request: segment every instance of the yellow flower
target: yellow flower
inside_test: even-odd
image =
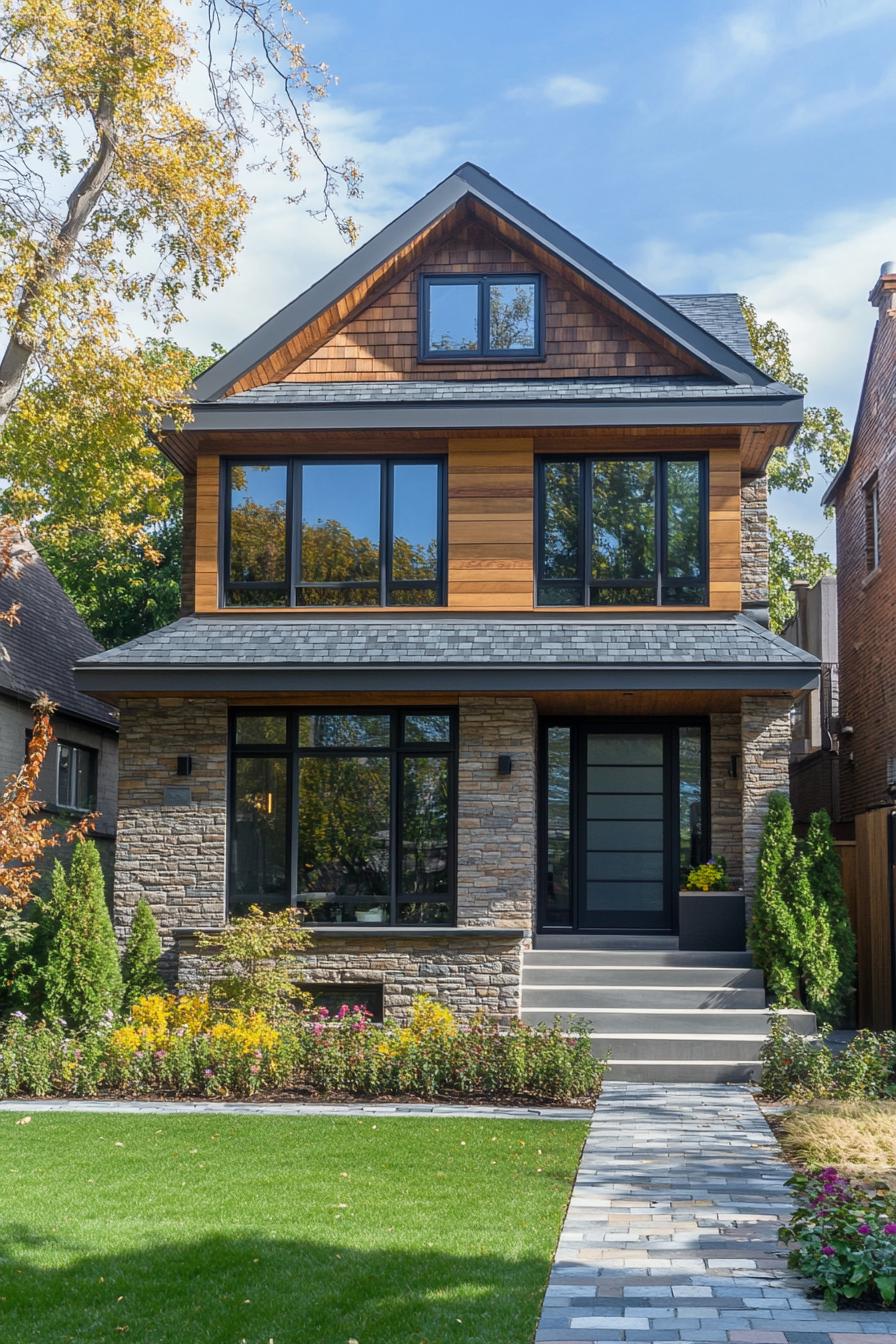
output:
[[[110,1036],[110,1044],[113,1049],[125,1054],[133,1054],[139,1049],[142,1043],[140,1034],[132,1025],[125,1025],[113,1031]]]
[[[181,995],[173,1000],[171,1011],[172,1025],[177,1026],[185,1026],[191,1034],[198,1034],[206,1028],[210,1015],[210,1008],[207,996],[203,995]]]
[[[452,1011],[429,996],[422,994],[415,997],[409,1026],[410,1033],[413,1038],[420,1039],[427,1037],[454,1037],[458,1030],[456,1020]]]

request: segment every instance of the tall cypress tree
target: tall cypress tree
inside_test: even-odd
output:
[[[148,902],[142,896],[136,907],[122,963],[122,970],[125,988],[124,1002],[127,1007],[144,995],[163,992],[165,988],[158,967],[162,949],[157,924]]]
[[[841,879],[840,865],[830,826],[830,817],[826,811],[821,810],[812,814],[804,847],[807,872],[819,922],[824,922],[828,930],[833,966],[831,978],[833,982],[828,1009],[832,1021],[836,1024],[848,1016],[855,984],[856,962],[856,945]]]
[[[799,974],[804,921],[796,912],[805,908],[807,889],[804,866],[797,864],[792,812],[789,800],[783,793],[772,793],[770,798],[758,857],[756,891],[748,937],[748,943],[758,966],[764,971],[768,987],[777,1003],[783,1006],[793,1006],[799,1002]]]
[[[64,1019],[69,1026],[79,1029],[96,1024],[108,1010],[116,1014],[121,1008],[124,989],[117,946],[105,898],[104,884],[98,849],[92,841],[83,841],[76,846],[70,864],[68,880],[58,860],[54,865],[51,900],[54,927],[44,970],[44,1011],[47,1017]]]

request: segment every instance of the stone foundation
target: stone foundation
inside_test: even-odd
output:
[[[508,930],[507,934],[455,937],[448,935],[416,938],[348,936],[333,938],[323,934],[300,959],[295,979],[306,984],[383,984],[384,1015],[402,1022],[408,1018],[415,995],[423,993],[436,997],[463,1018],[482,1011],[507,1019],[518,1014],[519,1006],[522,939]],[[208,953],[198,948],[194,937],[179,935],[177,941],[177,976],[180,987],[189,991],[206,988],[209,981]]]

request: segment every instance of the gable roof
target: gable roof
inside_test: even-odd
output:
[[[74,685],[73,664],[102,650],[74,606],[32,545],[23,539],[17,549],[22,562],[18,577],[9,572],[0,579],[0,610],[6,610],[15,603],[20,604],[17,624],[0,626],[0,693],[31,703],[38,693],[46,693],[62,712],[113,729],[117,726],[117,716],[109,706],[84,693]]]
[[[731,325],[731,296],[713,296],[727,301],[723,304],[708,302],[711,296],[677,296],[668,300],[659,296],[476,165],[465,163],[358,249],[228,352],[196,379],[194,395],[198,402],[217,402],[244,377],[413,240],[468,199],[481,204],[599,288],[615,302],[706,366],[725,383],[765,386],[772,381],[746,355],[741,335]],[[738,337],[736,346],[714,333],[721,329]]]

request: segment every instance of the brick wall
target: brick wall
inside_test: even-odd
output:
[[[120,702],[120,756],[118,833],[114,895],[114,920],[119,937],[126,937],[138,899],[143,895],[152,908],[168,951],[167,970],[174,969],[170,953],[172,931],[175,927],[216,925],[223,922],[225,879],[227,709],[223,699],[159,699],[134,697]],[[193,759],[193,774],[185,778],[176,775],[176,756],[189,753]]]
[[[896,754],[896,482],[896,275],[884,278],[871,295],[879,310],[870,352],[863,395],[853,445],[850,472],[836,497],[840,700],[840,721],[853,725],[854,735],[841,741],[841,817],[849,821],[856,813],[887,801],[887,760]],[[880,513],[880,566],[874,574],[869,573],[866,558],[865,485],[877,471]]]
[[[460,701],[458,783],[458,923],[504,925],[529,928],[533,923],[535,895],[536,785],[535,771],[536,717],[534,703],[527,698],[465,697]],[[506,777],[498,774],[498,754],[511,754],[513,772]]]
[[[544,269],[481,226],[471,222],[446,244],[432,250],[419,268],[400,280],[287,375],[290,380],[323,382],[353,380],[519,378],[648,374],[653,375],[679,375],[695,369],[647,340],[631,326],[553,274],[546,275],[545,314],[545,359],[531,362],[479,362],[440,360],[436,363],[418,363],[418,278],[421,273],[448,273],[475,270],[534,273]]]
[[[768,493],[767,478],[763,476],[743,481],[741,489],[741,568],[742,602],[747,603],[768,603],[769,542],[768,527]]]
[[[789,760],[791,735],[789,713],[790,701],[787,697],[758,696],[743,698],[741,706],[742,775],[742,809],[744,888],[749,900],[755,889],[756,866],[769,795],[773,792],[789,793]]]
[[[296,978],[308,984],[382,984],[385,1015],[400,1020],[408,1017],[415,994],[426,993],[438,998],[461,1016],[471,1016],[479,1010],[504,1017],[513,1016],[519,1011],[521,940],[513,935],[484,935],[474,938],[424,937],[409,939],[379,935],[375,937],[319,937],[300,959]],[[209,976],[208,954],[199,951],[193,938],[178,939],[178,980],[186,988],[207,988]]]

